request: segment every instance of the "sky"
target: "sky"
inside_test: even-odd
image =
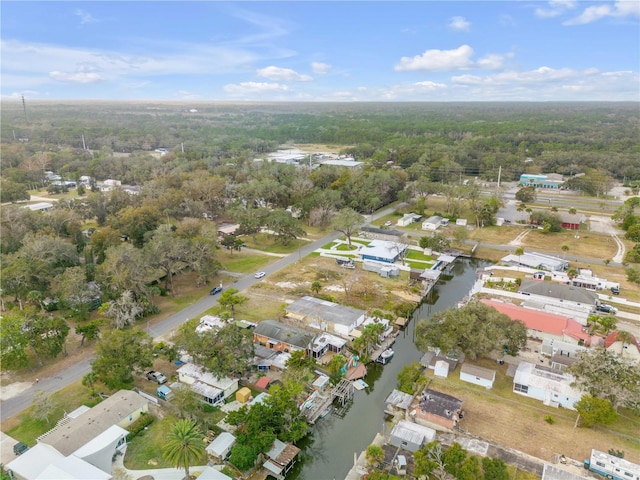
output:
[[[445,101],[640,101],[640,0],[606,1],[553,0],[549,1],[507,0],[481,1],[268,1],[180,1],[38,2],[3,0],[0,4],[0,94],[2,98],[104,100],[354,102]]]

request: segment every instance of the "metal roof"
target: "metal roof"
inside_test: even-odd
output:
[[[325,321],[333,324],[337,324],[349,326],[356,323],[358,319],[364,315],[365,311],[350,307],[341,305],[328,301],[309,296],[305,296],[285,307],[285,310],[301,316],[310,317],[321,321]]]

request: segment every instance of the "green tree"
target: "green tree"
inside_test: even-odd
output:
[[[218,300],[219,304],[226,309],[230,309],[233,317],[235,317],[235,307],[244,303],[248,300],[248,297],[238,294],[240,291],[234,288],[230,288],[222,292]]]
[[[117,216],[114,220],[112,226],[116,228],[129,237],[134,246],[141,248],[145,241],[145,233],[155,230],[158,226],[161,215],[159,211],[153,206],[146,205],[139,207],[128,207],[118,212]]]
[[[569,372],[573,374],[576,378],[574,386],[594,397],[607,399],[617,411],[618,407],[640,408],[640,367],[622,360],[615,353],[608,351],[604,346],[592,348],[579,354],[578,361],[569,367]]]
[[[317,296],[322,287],[322,283],[321,282],[316,280],[317,281],[313,281],[311,285],[311,289],[314,293]]]
[[[258,455],[250,445],[240,444],[238,443],[232,447],[229,462],[241,471],[246,471],[253,467],[258,457]]]
[[[152,339],[149,334],[137,328],[126,330],[114,330],[104,333],[97,345],[95,358],[92,362],[92,371],[98,379],[110,388],[116,388],[131,384],[134,380],[133,373],[141,373],[146,369],[152,366],[152,356],[153,350]]]
[[[384,453],[383,449],[379,446],[374,444],[370,444],[366,449],[366,458],[368,464],[372,470],[377,468],[381,464],[384,459]]]
[[[28,339],[28,344],[35,354],[38,366],[42,366],[42,359],[47,358],[55,358],[64,351],[65,344],[69,331],[69,327],[63,318],[40,314],[41,313],[26,312],[26,317],[24,326]]]
[[[583,395],[580,400],[576,403],[575,408],[579,415],[579,425],[583,427],[591,427],[597,424],[602,425],[608,425],[614,422],[619,416],[611,404],[610,401],[604,398],[594,397],[590,395]]]
[[[421,378],[424,367],[418,362],[414,362],[404,366],[398,374],[398,389],[403,392],[413,395],[418,390],[417,385],[419,379]]]
[[[81,335],[81,346],[83,346],[85,341],[92,341],[98,339],[100,335],[100,321],[94,320],[76,326],[75,332],[77,335]]]
[[[494,309],[478,301],[472,301],[460,309],[452,308],[437,313],[430,319],[422,319],[416,326],[416,345],[423,353],[431,347],[438,347],[444,352],[448,352],[458,349],[465,353],[472,360],[486,355],[492,351],[505,349],[507,353],[515,356],[526,343],[527,333],[525,325],[521,322],[511,320],[508,316],[501,314]]]
[[[220,243],[225,248],[232,254],[234,250],[240,251],[245,242],[241,238],[234,235],[225,235]]]
[[[99,310],[101,314],[111,319],[115,329],[122,329],[131,324],[144,313],[144,307],[141,302],[137,299],[132,291],[126,289],[116,300],[112,300],[102,305]]]
[[[198,462],[204,462],[206,459],[206,452],[202,433],[196,422],[183,419],[176,421],[169,432],[163,451],[163,456],[166,461],[177,469],[185,468],[185,479],[190,479],[189,467]]]
[[[515,199],[523,203],[530,204],[535,202],[537,196],[535,187],[531,186],[527,186],[519,189],[515,195]]]
[[[360,336],[353,341],[354,348],[358,351],[360,358],[363,362],[367,362],[373,349],[380,343],[380,336],[384,333],[385,329],[384,324],[380,323],[370,323],[364,327]]]
[[[2,315],[4,316],[0,322],[0,364],[3,370],[17,369],[29,366],[28,347],[28,335],[24,328],[24,316],[12,313]]]
[[[277,241],[284,245],[288,245],[293,240],[303,236],[307,233],[300,227],[300,221],[291,214],[283,209],[277,209],[270,213],[266,220],[266,228],[273,232]]]
[[[25,200],[25,201],[30,199],[30,195],[26,185],[17,183],[9,179],[1,178],[0,181],[0,202],[4,203],[11,202],[15,202]]]
[[[32,415],[34,419],[47,421],[45,422],[50,425],[50,418],[55,413],[58,408],[58,403],[53,399],[51,394],[43,390],[35,391],[32,408]]]
[[[566,253],[570,250],[570,248],[569,246],[565,244],[566,245],[562,245],[561,249],[563,253],[563,259],[567,258],[566,257]]]
[[[436,232],[431,236],[421,236],[419,242],[419,246],[424,249],[430,248],[436,251],[441,252],[445,250],[450,247],[450,242],[448,238],[444,235]]]
[[[358,232],[363,222],[363,216],[351,208],[342,208],[332,221],[331,224],[332,229],[345,235],[349,248],[352,248],[351,237],[357,232]]]
[[[587,317],[587,326],[590,335],[598,335],[602,337],[606,337],[610,332],[615,330],[617,326],[617,320],[615,316],[610,314],[605,316],[594,314]]]
[[[510,480],[510,479],[506,464],[502,460],[494,458],[482,457],[482,467],[484,475],[484,480]]]

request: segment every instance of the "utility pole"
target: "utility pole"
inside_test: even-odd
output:
[[[27,113],[25,99],[23,94],[22,96],[22,101],[25,118],[25,119],[28,124],[29,120],[28,115]]]
[[[501,172],[502,168],[500,164],[499,169],[498,176],[497,187],[498,188],[500,188],[501,178]]]
[[[83,150],[86,150],[86,146],[84,134],[82,134],[82,138]]]

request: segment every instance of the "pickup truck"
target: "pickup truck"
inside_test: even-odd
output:
[[[146,375],[147,379],[153,381],[154,381],[158,384],[163,384],[167,382],[167,378],[160,372],[154,371],[149,371]]]

